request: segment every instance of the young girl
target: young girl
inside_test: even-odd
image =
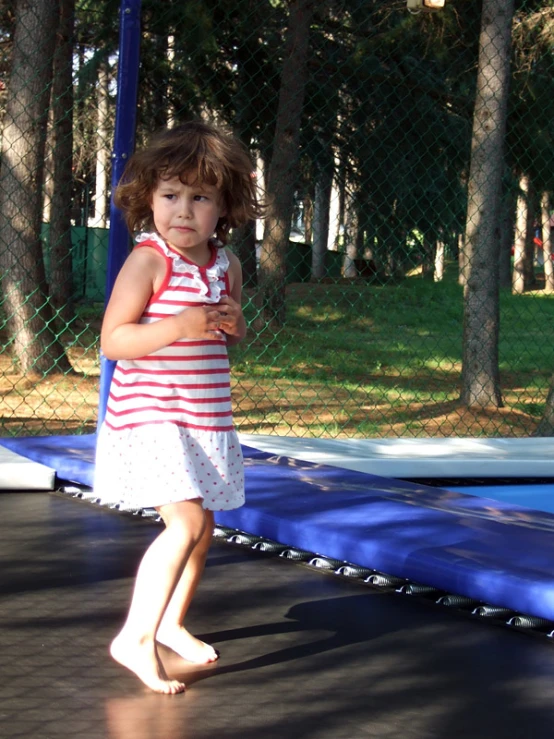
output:
[[[99,495],[120,491],[123,502],[133,507],[156,507],[166,527],[149,548],[140,564],[127,620],[110,647],[113,658],[132,671],[153,691],[170,694],[184,692],[184,684],[167,676],[158,656],[157,643],[165,644],[187,660],[201,664],[217,660],[216,650],[192,636],[182,624],[202,573],[213,532],[213,511],[240,507],[245,499],[241,448],[232,423],[229,366],[226,347],[244,339],[246,326],[241,307],[242,274],[238,259],[224,247],[229,229],[262,215],[249,156],[238,141],[221,130],[202,122],[190,122],[162,132],[143,150],[132,155],[114,197],[132,233],[145,229],[136,236],[136,245],[117,278],[105,315],[101,335],[101,349],[109,359],[117,360],[104,422],[98,437],[95,488]]]

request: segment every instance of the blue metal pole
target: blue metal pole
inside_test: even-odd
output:
[[[118,76],[117,81],[117,93],[111,187],[113,193],[120,179],[127,161],[134,149],[140,51],[140,20],[141,0],[121,0],[120,11]],[[106,289],[106,305],[111,294],[115,280],[128,254],[129,248],[129,233],[120,212],[114,205],[113,198],[110,207],[110,228],[109,232]],[[98,417],[98,429],[104,419],[115,362],[101,355],[101,369]]]

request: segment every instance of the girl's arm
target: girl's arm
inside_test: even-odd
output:
[[[227,254],[230,263],[228,272],[230,291],[230,295],[221,299],[218,305],[220,313],[220,328],[227,336],[227,344],[232,345],[236,344],[243,340],[246,335],[247,328],[242,309],[242,271],[240,263],[237,257],[231,252],[227,250]]]
[[[149,300],[163,282],[166,270],[165,259],[155,251],[145,246],[133,251],[127,259],[116,280],[104,317],[101,334],[101,348],[106,357],[113,360],[138,358],[156,351],[182,338],[213,338],[213,333],[217,327],[218,312],[212,309],[202,307],[186,309],[179,314],[148,324],[138,324]]]

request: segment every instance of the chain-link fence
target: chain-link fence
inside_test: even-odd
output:
[[[554,9],[551,1],[451,0],[434,12],[406,7],[406,0],[257,0],[142,0],[137,145],[159,127],[202,116],[230,126],[251,150],[273,206],[269,219],[234,232],[231,245],[241,259],[244,277],[244,309],[250,327],[246,342],[232,349],[232,378],[236,425],[240,431],[313,436],[464,436],[551,433],[554,316],[551,229],[554,185]],[[0,5],[2,148],[0,183],[0,340],[1,435],[79,433],[95,429],[98,403],[99,333],[104,300],[120,0],[13,0]]]

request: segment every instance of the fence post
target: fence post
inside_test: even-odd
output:
[[[112,174],[111,183],[112,195],[121,176],[126,163],[134,148],[140,50],[140,18],[141,0],[121,0],[120,11],[119,44],[119,55],[114,143],[112,158]],[[112,196],[110,208],[110,219],[105,304],[109,299],[116,277],[128,253],[129,235],[121,214],[114,205]],[[97,427],[99,428],[104,418],[115,362],[101,355],[101,367],[100,390]]]

